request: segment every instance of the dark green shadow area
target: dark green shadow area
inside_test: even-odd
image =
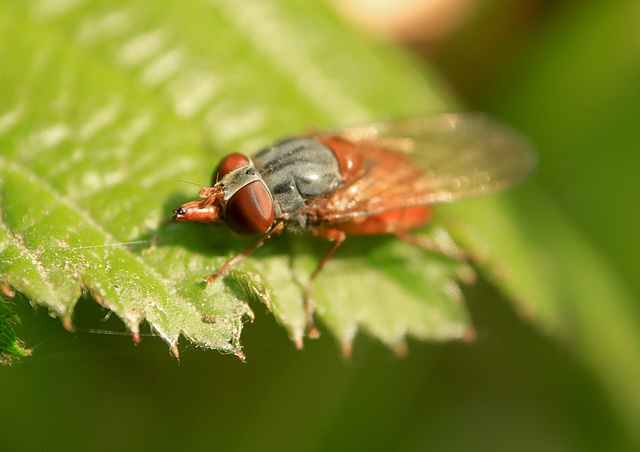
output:
[[[407,358],[397,358],[392,352],[365,336],[357,338],[354,357],[345,361],[327,333],[298,353],[264,306],[252,306],[258,316],[254,324],[247,326],[243,337],[248,361],[244,364],[234,357],[183,347],[180,362],[171,358],[162,339],[146,337],[136,346],[130,337],[88,333],[90,329],[123,330],[117,319],[101,320],[106,312],[88,300],[80,300],[75,317],[78,333],[68,333],[42,311],[36,315],[22,303],[18,315],[27,320],[17,333],[36,346],[36,356],[10,368],[0,369],[6,389],[4,403],[13,414],[1,422],[13,433],[6,444],[7,450],[80,449],[91,442],[93,450],[152,448],[205,448],[213,444],[218,449],[251,450],[260,445],[261,450],[475,450],[480,451],[509,450],[528,451],[551,450],[633,450],[633,445],[591,373],[566,351],[525,324],[489,285],[482,282],[466,292],[478,335],[476,342],[440,345],[411,341]],[[118,435],[107,435],[98,443],[94,442],[96,426],[110,423],[118,418]],[[140,437],[137,432],[154,430],[153,437]],[[70,431],[60,430],[59,425],[70,425]],[[39,435],[30,434],[36,424]],[[30,408],[39,403],[37,412]]]

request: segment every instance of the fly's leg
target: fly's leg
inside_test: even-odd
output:
[[[461,264],[457,272],[459,277],[464,283],[470,284],[476,281],[476,274],[472,267],[468,263],[468,257],[464,251],[457,245],[447,231],[441,228],[437,228],[432,235],[418,235],[412,234],[404,230],[397,230],[393,232],[394,235],[404,241],[427,251],[433,252],[452,260]]]
[[[230,259],[213,274],[203,279],[209,283],[211,283],[223,274],[230,268],[253,253],[257,249],[263,245],[269,238],[276,234],[281,233],[284,229],[284,222],[279,222],[266,234],[243,251]]]
[[[311,231],[316,236],[335,242],[329,252],[321,259],[313,273],[311,275],[306,288],[305,295],[305,306],[307,318],[308,337],[314,339],[319,337],[319,332],[314,323],[314,311],[312,299],[313,286],[315,279],[320,272],[331,257],[346,238],[345,232],[335,229],[323,229],[319,228]]]

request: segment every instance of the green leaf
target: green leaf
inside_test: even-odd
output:
[[[138,340],[141,322],[145,321],[169,343],[175,355],[180,334],[197,345],[242,355],[239,339],[244,321],[253,317],[247,299],[270,301],[275,315],[299,344],[306,328],[302,289],[327,244],[309,238],[277,237],[223,280],[209,286],[201,280],[249,243],[216,228],[166,222],[171,210],[197,193],[180,179],[205,184],[217,160],[230,150],[252,152],[277,137],[318,127],[355,123],[387,116],[416,114],[445,109],[444,90],[428,84],[410,61],[384,48],[375,48],[344,28],[318,2],[206,2],[193,0],[175,4],[171,2],[4,2],[0,7],[0,59],[11,62],[0,75],[0,204],[2,240],[0,274],[3,282],[61,317],[65,327],[71,329],[74,305],[84,291],[118,315]],[[358,326],[394,346],[401,346],[405,334],[434,339],[461,338],[469,322],[455,283],[456,265],[398,243],[384,242],[367,253],[375,239],[348,243],[316,282],[318,316],[348,349]],[[409,260],[415,270],[402,270]]]
[[[310,274],[330,245],[314,238],[286,236],[274,238],[224,280],[208,286],[201,279],[251,243],[212,227],[165,222],[173,208],[194,197],[197,189],[178,180],[206,184],[219,157],[230,151],[252,152],[279,136],[317,128],[452,109],[453,104],[443,87],[406,57],[385,47],[371,45],[339,24],[320,2],[236,0],[214,2],[188,0],[178,3],[156,1],[27,2],[13,1],[0,4],[0,61],[9,61],[0,73],[0,280],[60,316],[70,329],[74,304],[84,290],[119,316],[136,337],[144,320],[175,350],[181,334],[195,344],[243,356],[240,341],[243,323],[254,316],[247,302],[269,302],[276,318],[298,344],[306,328],[302,293]],[[508,196],[498,196],[442,208],[429,232],[441,233],[443,225],[472,255],[478,265],[539,327],[576,343],[602,363],[608,362],[599,343],[579,328],[580,315],[598,315],[579,304],[584,299],[626,297],[613,278],[593,279],[600,266],[597,256],[542,191],[533,188]],[[401,351],[406,335],[438,341],[464,337],[472,331],[457,283],[460,266],[391,238],[350,238],[318,277],[314,293],[318,318],[346,351],[360,329]],[[626,382],[638,372],[609,365],[604,378]],[[557,258],[554,249],[563,249],[567,256],[580,256],[582,265],[568,268],[568,261]],[[623,309],[607,311],[608,325],[625,317]],[[632,349],[629,356],[639,357],[625,334],[616,341]]]
[[[20,318],[12,311],[7,303],[1,296],[0,299],[0,364],[10,364],[17,358],[25,357],[30,355],[30,350],[25,349],[21,341],[17,339],[13,327],[14,324],[20,324]],[[15,295],[11,291],[6,288],[3,290],[11,295]]]

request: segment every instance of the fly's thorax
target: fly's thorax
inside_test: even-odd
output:
[[[342,185],[342,179],[339,163],[332,150],[313,138],[304,137],[281,140],[271,147],[261,151],[252,158],[255,168],[268,188],[273,198],[277,217],[286,218],[299,211],[305,206],[308,200],[331,193]]]

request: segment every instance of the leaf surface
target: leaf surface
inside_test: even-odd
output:
[[[253,316],[247,300],[270,300],[275,315],[296,342],[302,341],[306,322],[302,297],[304,285],[327,244],[304,238],[282,237],[274,240],[221,282],[207,286],[201,279],[249,243],[214,228],[166,222],[173,208],[195,195],[195,190],[180,179],[205,184],[219,157],[234,149],[251,153],[277,136],[301,132],[313,127],[354,123],[378,117],[444,109],[443,94],[436,95],[406,60],[383,48],[374,49],[344,28],[318,4],[299,2],[211,2],[192,0],[180,4],[149,2],[7,2],[2,5],[0,56],[11,65],[1,74],[0,129],[0,178],[2,249],[0,272],[4,283],[61,316],[66,328],[72,328],[73,307],[84,290],[120,317],[136,338],[144,320],[176,350],[180,333],[197,345],[242,355],[239,339],[243,323]],[[347,348],[359,326],[393,346],[401,342],[406,334],[440,339],[460,337],[469,324],[464,305],[450,302],[456,266],[422,254],[404,244],[385,243],[369,256],[360,255],[372,242],[360,241],[342,251],[318,281],[316,295],[319,315]],[[404,273],[404,257],[413,259],[419,271]],[[401,310],[390,301],[403,300]]]

